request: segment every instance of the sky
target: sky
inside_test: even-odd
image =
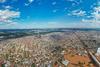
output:
[[[0,29],[22,29],[26,28],[24,29],[37,28],[100,28],[100,0],[0,0]]]

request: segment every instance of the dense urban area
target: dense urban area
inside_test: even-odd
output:
[[[9,35],[8,37],[8,33],[0,32],[0,67],[99,67],[100,65],[100,31],[92,30],[67,30],[63,29],[65,30],[59,30],[61,31],[55,30],[57,31],[52,30],[48,31],[49,30],[42,30],[42,32],[41,34],[41,30],[34,30],[35,33],[33,35],[33,30],[27,31],[13,32],[11,30]],[[24,37],[21,33],[25,34]],[[28,32],[26,33],[24,32]],[[16,32],[16,36],[15,34]]]

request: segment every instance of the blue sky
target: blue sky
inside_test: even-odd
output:
[[[100,28],[100,1],[98,0],[0,0],[0,29],[19,28],[21,29],[22,28]]]

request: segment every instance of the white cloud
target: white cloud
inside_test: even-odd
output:
[[[79,1],[75,0],[66,0],[66,1],[72,2],[73,7],[75,4],[77,5],[83,2],[81,1],[83,0],[77,0]]]
[[[53,4],[51,5],[56,5],[58,3],[55,1],[51,3]]]
[[[2,3],[6,2],[6,0],[0,0],[0,3]]]
[[[3,8],[7,9],[11,9],[12,7],[8,5],[9,6],[3,6]]]
[[[67,1],[71,1],[72,2],[76,0],[65,0]]]
[[[7,24],[11,23],[15,23],[14,20],[15,18],[19,18],[20,16],[20,12],[16,11],[12,11],[8,9],[4,9],[6,10],[0,10],[0,22],[3,23],[9,23]]]
[[[82,19],[83,22],[88,22],[97,23],[98,24],[99,23],[100,25],[100,1],[96,2],[98,3],[94,3],[98,6],[94,7],[93,6],[93,10],[90,14],[89,17],[93,17],[90,19],[88,19],[88,16],[86,16],[87,18],[86,19]]]
[[[29,6],[29,3],[25,3],[25,6]]]
[[[82,19],[82,22],[88,22],[92,23],[96,21],[93,19]]]
[[[80,10],[75,10],[73,11],[69,14],[67,15],[79,16],[85,16],[86,15],[86,11]]]
[[[100,23],[100,6],[96,6],[98,7],[94,7],[93,13],[92,11],[90,18],[91,17],[93,18],[89,19],[88,18],[86,19],[82,19],[83,22],[89,22],[96,23]]]
[[[55,9],[51,12],[55,13],[59,10]]]
[[[30,3],[31,3],[35,0],[28,0],[29,2]]]
[[[31,3],[35,1],[36,0],[28,0],[28,3],[25,3],[25,6],[29,6]]]
[[[98,11],[99,13],[100,9],[100,6],[96,6],[98,7],[94,7],[94,11]]]

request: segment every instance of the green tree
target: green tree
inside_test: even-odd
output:
[[[32,63],[31,67],[35,67],[35,65],[36,64]]]

